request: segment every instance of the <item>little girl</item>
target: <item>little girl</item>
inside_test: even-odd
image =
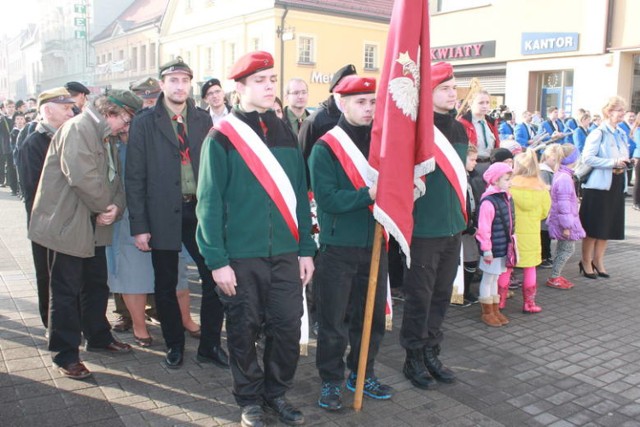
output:
[[[558,168],[559,164],[559,156],[561,156],[562,150],[562,145],[555,143],[553,143],[546,146],[540,159],[540,177],[542,180],[548,187],[550,190],[552,183],[554,174]],[[545,219],[541,223],[541,235],[542,253],[541,251],[542,261],[539,267],[546,268],[551,268],[553,264],[553,258],[551,252],[551,240]]]
[[[554,176],[551,191],[551,207],[547,221],[548,230],[551,238],[557,240],[556,253],[553,263],[551,275],[545,285],[557,289],[570,289],[575,285],[560,275],[564,266],[575,250],[575,241],[583,239],[586,234],[581,224],[579,217],[578,198],[576,194],[573,178],[573,169],[579,158],[579,151],[573,144],[564,144],[559,156],[560,166]]]
[[[534,302],[537,289],[536,278],[536,268],[541,262],[541,251],[540,228],[541,220],[547,217],[551,203],[550,194],[547,187],[539,177],[539,170],[536,152],[528,148],[524,153],[518,154],[514,159],[514,173],[511,192],[514,203],[516,221],[515,233],[517,240],[518,256],[517,267],[523,269],[523,313],[539,313],[542,309]],[[508,286],[508,282],[505,284],[499,283],[499,287]]]
[[[508,273],[507,282],[511,269],[507,269],[506,262],[507,248],[513,234],[514,220],[514,212],[509,191],[511,183],[512,169],[508,164],[499,162],[491,165],[482,176],[489,186],[482,196],[478,214],[478,227],[476,235],[482,254],[479,265],[483,273],[479,291],[479,301],[481,305],[482,313],[481,320],[489,326],[496,327],[509,323],[508,319],[499,310],[500,297],[498,291],[498,280],[500,276]]]

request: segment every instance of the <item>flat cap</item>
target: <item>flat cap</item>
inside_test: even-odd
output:
[[[141,98],[136,95],[132,92],[127,90],[120,90],[114,89],[109,91],[106,95],[109,101],[126,110],[130,114],[132,115],[142,108],[143,102]]]
[[[70,92],[82,93],[83,94],[88,95],[91,93],[89,89],[81,83],[80,83],[76,81],[71,81],[66,83],[64,87]]]
[[[222,87],[221,83],[218,79],[214,78],[211,79],[204,83],[201,89],[201,97],[204,99],[206,96],[208,90],[213,86],[217,86]]]
[[[375,93],[376,89],[376,81],[374,78],[357,76],[358,75],[350,75],[343,78],[334,89],[333,92],[341,95],[342,97],[360,94],[366,94]]]
[[[68,91],[68,90],[63,87],[58,87],[41,92],[38,97],[37,104],[38,109],[42,105],[49,102],[53,103],[68,104],[74,104],[75,102]]]
[[[186,74],[193,78],[193,72],[191,68],[185,63],[182,57],[178,56],[173,60],[165,64],[160,67],[159,77],[161,78],[167,74],[182,73]]]
[[[344,66],[334,73],[331,80],[329,88],[329,92],[334,92],[334,89],[339,82],[345,77],[351,75],[357,74],[355,66],[350,64]]]
[[[432,91],[437,86],[442,83],[453,78],[454,76],[453,72],[453,68],[451,64],[447,62],[439,62],[432,65],[431,68],[431,85]]]
[[[130,90],[143,99],[154,99],[158,97],[161,92],[161,89],[158,80],[152,77],[148,77],[134,82],[130,84]]]
[[[244,55],[238,59],[232,68],[228,77],[229,79],[237,81],[241,79],[263,70],[269,69],[274,67],[274,59],[270,53],[263,51],[256,51]]]

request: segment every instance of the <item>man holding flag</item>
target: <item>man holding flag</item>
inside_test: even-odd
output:
[[[417,387],[427,389],[435,386],[435,381],[455,382],[455,375],[441,363],[438,357],[442,335],[441,326],[448,307],[460,258],[461,232],[465,229],[466,183],[465,163],[468,140],[462,126],[449,114],[457,101],[452,65],[441,63],[430,66],[429,14],[427,0],[395,0],[391,19],[385,59],[377,101],[377,112],[372,131],[370,164],[378,173],[374,218],[396,239],[410,266],[404,280],[405,302],[400,341],[407,353],[404,369],[405,376]]]
[[[442,62],[431,66],[431,82],[435,132],[434,142],[448,162],[438,159],[436,169],[426,177],[426,194],[416,200],[413,214],[415,223],[411,248],[411,266],[406,275],[404,285],[406,298],[400,340],[407,353],[403,372],[415,387],[426,389],[432,388],[437,382],[450,383],[455,381],[455,374],[443,365],[438,357],[443,336],[441,328],[451,297],[452,287],[460,260],[461,232],[465,229],[464,198],[458,194],[459,179],[452,179],[450,175],[457,177],[458,168],[462,167],[463,174],[468,142],[463,126],[450,114],[456,103],[456,87],[452,65]]]
[[[369,153],[371,126],[375,109],[376,79],[352,75],[343,78],[333,91],[340,95],[340,108],[343,112],[337,125],[323,136],[314,144],[309,161],[312,188],[317,202],[320,228],[320,252],[317,259],[318,266],[314,283],[319,324],[316,363],[323,384],[318,402],[319,406],[328,410],[338,410],[342,408],[341,394],[345,371],[344,354],[348,343],[351,347],[346,366],[352,371],[347,380],[347,388],[355,392],[364,316],[366,295],[369,278],[375,221],[372,214],[377,186],[371,179],[372,175],[366,157]],[[364,394],[375,399],[390,399],[393,391],[391,387],[381,384],[374,374],[374,361],[384,336],[385,320],[387,257],[382,249],[373,316],[371,336],[367,360]],[[347,310],[350,310],[347,323]]]

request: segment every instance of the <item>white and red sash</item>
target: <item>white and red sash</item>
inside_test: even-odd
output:
[[[370,166],[367,160],[355,144],[342,128],[336,126],[320,138],[328,145],[340,163],[345,173],[356,190],[365,187],[371,187],[375,180],[375,172]],[[373,211],[373,205],[368,207]]]
[[[299,232],[296,211],[297,201],[295,192],[291,183],[283,168],[268,147],[256,133],[245,123],[230,113],[214,127],[225,135],[231,142],[245,162],[247,166],[268,194],[278,209],[295,239],[299,243]]]

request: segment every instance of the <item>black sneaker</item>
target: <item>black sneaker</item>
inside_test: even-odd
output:
[[[322,408],[331,411],[336,411],[342,409],[343,406],[341,397],[342,393],[340,386],[330,382],[323,382],[320,396],[318,400],[318,405]]]
[[[477,295],[473,294],[474,293],[470,293],[465,295],[464,296],[465,303],[468,303],[469,305],[478,303],[478,299]]]
[[[363,394],[371,398],[381,400],[386,400],[391,398],[393,394],[393,388],[387,385],[382,384],[374,375],[365,379]],[[356,382],[357,378],[356,374],[352,372],[348,378],[346,384],[346,386],[350,391],[355,392],[356,388]]]
[[[553,263],[551,259],[546,259],[542,261],[542,263],[538,266],[544,269],[549,269],[553,267]]]

